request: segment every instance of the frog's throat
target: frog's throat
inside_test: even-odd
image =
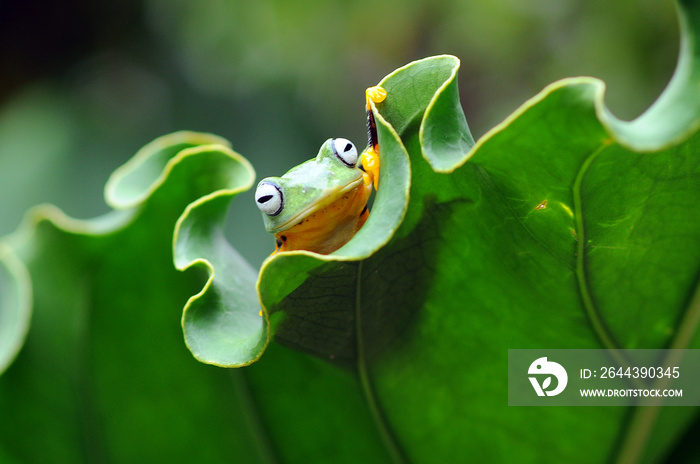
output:
[[[301,222],[309,216],[333,203],[336,200],[346,193],[358,187],[364,183],[363,177],[362,176],[338,190],[329,191],[322,200],[318,201],[277,227],[269,231],[270,233],[275,234],[286,230]]]

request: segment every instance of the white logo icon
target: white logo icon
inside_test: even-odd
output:
[[[547,357],[543,357],[535,360],[530,366],[528,370],[528,374],[548,374],[540,386],[537,377],[531,376],[529,379],[538,396],[555,396],[561,393],[566,387],[568,380],[568,376],[566,370],[559,364],[555,362],[547,361]],[[551,384],[552,376],[556,377],[557,381],[556,389],[548,390]]]

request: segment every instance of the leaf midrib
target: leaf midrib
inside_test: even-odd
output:
[[[596,335],[606,349],[615,350],[620,348],[619,344],[606,326],[600,313],[594,303],[586,268],[586,240],[581,189],[584,177],[592,164],[601,153],[613,143],[610,139],[606,139],[584,160],[578,172],[573,185],[573,192],[574,214],[577,240],[575,272],[577,279],[581,300],[586,314]]]
[[[581,299],[587,316],[596,334],[606,349],[617,350],[621,347],[605,324],[602,317],[593,300],[585,261],[586,242],[581,187],[587,171],[598,156],[614,142],[607,138],[584,161],[579,170],[573,188],[577,241],[576,273]],[[627,427],[615,455],[615,464],[636,464],[642,461],[663,403],[658,402],[652,405],[634,408]],[[677,327],[676,334],[670,341],[668,349],[673,350],[687,349],[700,326],[700,274],[696,279],[696,285],[688,305]],[[672,350],[663,362],[663,367],[680,365],[680,358]],[[626,359],[616,359],[620,363],[627,364]]]
[[[362,308],[362,288],[361,283],[362,277],[363,261],[360,261],[357,266],[357,270],[355,282],[356,287],[355,298],[355,327],[357,358],[357,370],[362,392],[371,414],[372,418],[386,448],[394,463],[399,464],[407,464],[408,462],[388,423],[378,403],[374,389],[371,383],[365,354],[361,312]]]
[[[267,464],[276,464],[280,461],[275,448],[272,443],[269,432],[265,426],[265,422],[258,403],[253,397],[248,381],[247,374],[240,369],[231,369],[229,377],[235,394],[235,399],[239,404],[242,410],[243,415],[248,426],[248,430],[253,441],[253,446],[256,451],[261,462]]]

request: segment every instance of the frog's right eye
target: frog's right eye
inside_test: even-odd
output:
[[[270,182],[261,182],[257,187],[255,195],[256,204],[262,212],[269,216],[276,216],[282,211],[283,205],[283,196],[280,187]]]
[[[346,165],[353,168],[356,167],[358,159],[358,154],[357,150],[353,144],[349,140],[342,138],[333,139],[332,145],[334,154]]]

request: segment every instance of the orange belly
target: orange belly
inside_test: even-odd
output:
[[[368,211],[366,207],[372,189],[371,184],[367,186],[362,183],[356,188],[346,193],[328,206],[313,212],[293,227],[275,235],[279,247],[277,251],[305,250],[323,254],[328,254],[338,249],[350,240],[362,226],[368,217]]]

